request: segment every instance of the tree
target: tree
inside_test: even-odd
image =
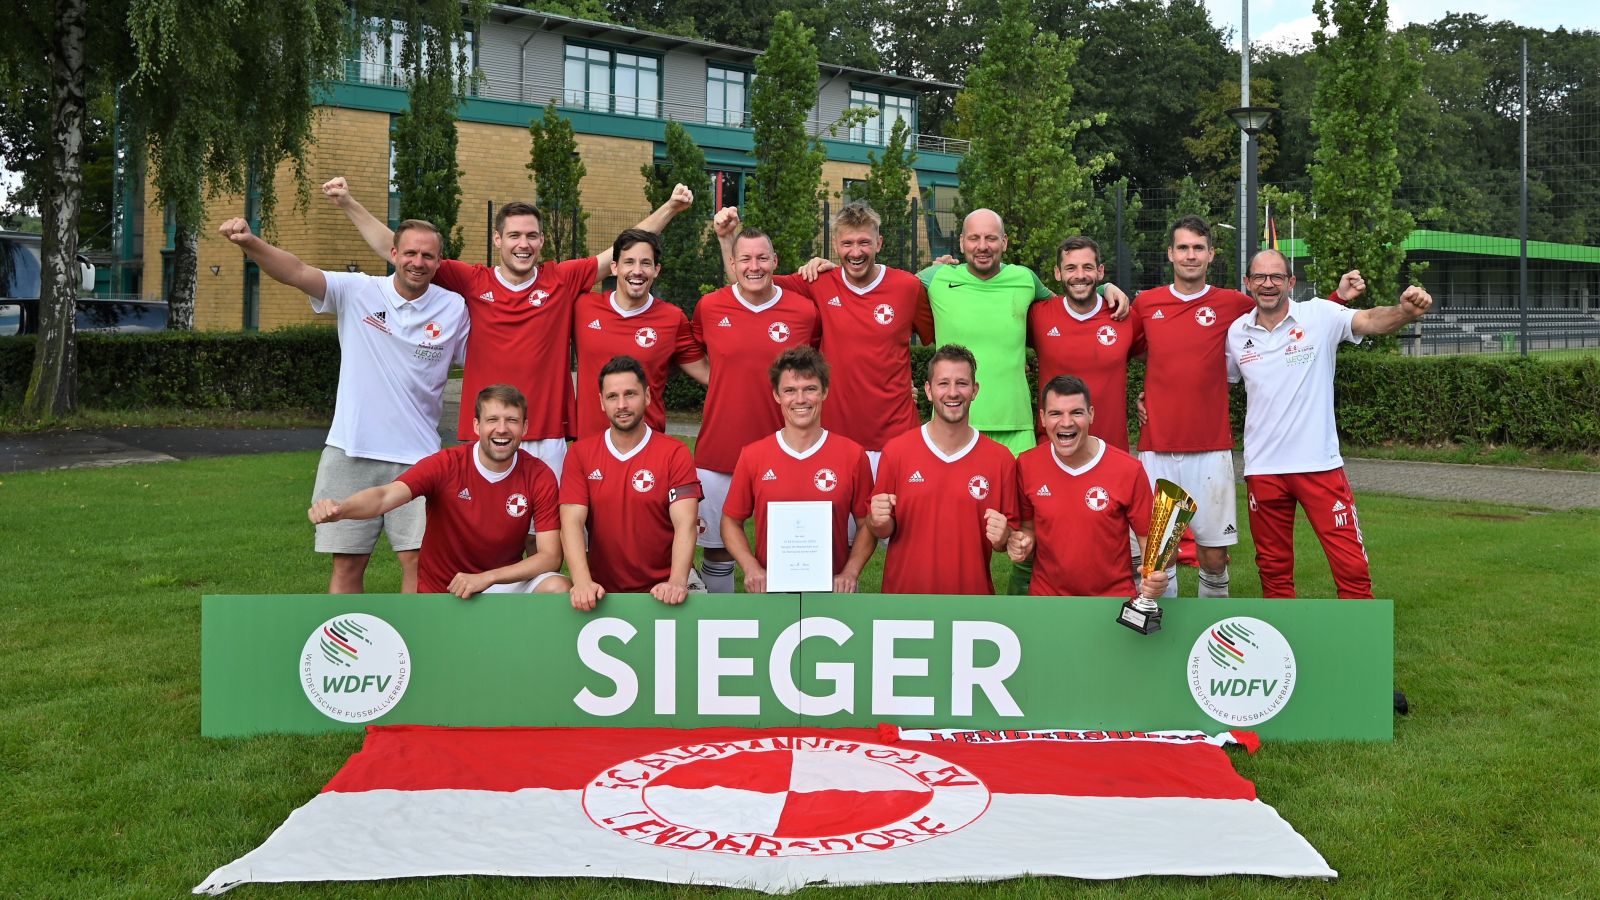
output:
[[[423,72],[411,83],[409,109],[394,122],[395,167],[394,186],[399,196],[399,214],[402,219],[420,219],[434,223],[444,237],[443,255],[447,258],[458,258],[464,242],[461,226],[457,223],[461,196],[460,177],[462,173],[456,155],[458,141],[455,109],[459,101],[453,88],[454,77],[448,72]]]
[[[384,19],[379,36],[386,44],[392,32],[402,35],[399,62],[400,75],[410,84],[408,109],[395,121],[395,189],[398,193],[401,219],[420,219],[434,223],[444,237],[444,256],[457,258],[464,242],[458,222],[462,171],[457,163],[457,111],[461,91],[473,76],[465,48],[469,41],[459,3],[448,0],[410,0],[387,7],[392,17]],[[487,0],[474,0],[467,12],[468,19],[479,22],[487,10]]]
[[[535,181],[537,202],[544,215],[542,224],[546,238],[542,255],[545,260],[588,256],[586,237],[588,214],[582,210],[580,182],[588,172],[579,154],[571,122],[558,113],[555,101],[551,100],[542,112],[542,116],[532,121],[529,128],[532,139],[529,164],[530,178]]]
[[[1312,168],[1312,200],[1317,216],[1308,223],[1309,278],[1320,293],[1331,291],[1344,271],[1359,267],[1370,287],[1362,303],[1387,302],[1400,288],[1399,274],[1404,257],[1403,243],[1413,227],[1412,216],[1393,202],[1400,182],[1396,144],[1401,111],[1419,86],[1419,49],[1412,41],[1388,35],[1388,0],[1315,0],[1313,7],[1322,29],[1313,38],[1322,62],[1312,109],[1311,129],[1318,142]]]
[[[881,156],[872,151],[868,153],[869,170],[861,196],[882,217],[881,231],[884,242],[879,258],[885,264],[904,269],[915,269],[917,262],[911,255],[911,239],[915,226],[910,214],[909,199],[916,153],[905,151],[909,129],[904,119],[897,119],[891,128],[888,142]]]
[[[992,208],[1003,218],[1010,236],[1007,260],[1050,272],[1056,247],[1063,236],[1078,232],[1092,199],[1091,178],[1105,168],[1110,158],[1102,153],[1081,161],[1075,152],[1081,130],[1106,121],[1104,112],[1088,118],[1074,115],[1071,76],[1079,44],[1036,29],[1027,0],[1002,0],[1000,18],[987,36],[985,49],[968,76],[966,91],[971,112],[972,146],[958,167],[964,211],[982,207]]]
[[[661,165],[647,165],[640,169],[645,179],[645,192],[650,208],[657,208],[668,201],[676,184],[683,183],[694,193],[695,200],[690,209],[675,217],[661,233],[662,268],[655,284],[655,294],[691,314],[699,297],[725,282],[720,245],[707,226],[713,214],[712,191],[704,154],[682,124],[669,120],[665,136],[666,161]]]
[[[744,222],[769,233],[781,265],[796,267],[811,257],[817,230],[816,205],[825,151],[806,137],[806,116],[818,98],[818,61],[811,31],[786,11],[776,16],[767,49],[758,59],[750,97],[756,166],[747,194]]]
[[[1241,106],[1239,80],[1235,76],[1198,93],[1195,117],[1180,144],[1193,161],[1193,171],[1206,192],[1208,202],[1214,209],[1226,206],[1236,200],[1240,170],[1240,129],[1225,111]],[[1278,139],[1269,129],[1258,136],[1259,171],[1269,170],[1277,154]],[[1264,78],[1251,78],[1252,104],[1258,106],[1276,106],[1272,83]]]

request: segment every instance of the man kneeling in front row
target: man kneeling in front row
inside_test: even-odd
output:
[[[479,441],[450,447],[424,458],[390,483],[359,491],[340,501],[320,499],[307,512],[312,523],[377,517],[421,495],[430,499],[420,555],[418,583],[419,593],[451,593],[465,599],[482,592],[511,593],[566,593],[572,584],[558,572],[562,561],[559,526],[558,490],[555,476],[546,464],[519,448],[527,427],[527,402],[521,391],[507,384],[495,384],[481,390],[476,398],[474,426]]]

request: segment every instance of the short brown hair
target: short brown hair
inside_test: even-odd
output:
[[[761,239],[766,241],[770,246],[774,247],[774,255],[776,255],[776,249],[769,234],[765,231],[758,228],[750,227],[745,227],[736,236],[731,247],[737,248],[739,241]]]
[[[495,401],[506,407],[513,407],[519,409],[523,417],[526,418],[528,407],[525,395],[516,387],[505,383],[499,383],[485,387],[478,393],[475,403],[475,418],[481,418],[483,405],[489,401]]]
[[[1098,244],[1092,239],[1083,235],[1077,235],[1066,239],[1059,245],[1057,255],[1057,264],[1059,265],[1063,257],[1072,252],[1083,249],[1091,249],[1095,255],[1095,262],[1097,266],[1101,264],[1101,252]]]
[[[855,200],[844,205],[834,217],[831,224],[834,230],[849,228],[880,232],[882,221],[880,214],[876,211],[865,200]]]
[[[539,226],[542,230],[542,214],[534,205],[520,201],[514,201],[501,206],[496,213],[494,223],[494,231],[497,235],[502,232],[505,220],[512,216],[533,216],[540,224]]]
[[[963,345],[948,343],[939,347],[930,357],[927,368],[927,381],[931,382],[933,364],[944,361],[965,363],[969,366],[972,378],[976,380],[977,361],[971,350]]]
[[[417,230],[431,233],[438,240],[441,256],[443,252],[444,241],[440,230],[432,223],[425,220],[415,219],[407,219],[400,222],[393,232],[392,244],[394,248],[398,249],[401,235],[408,231]]]
[[[1195,215],[1184,215],[1173,223],[1168,232],[1168,247],[1174,246],[1176,230],[1187,230],[1205,239],[1209,249],[1211,245],[1211,228],[1205,220]]]
[[[1086,406],[1092,406],[1092,400],[1089,389],[1085,382],[1076,376],[1062,374],[1050,379],[1042,388],[1040,396],[1040,404],[1041,408],[1046,404],[1048,396],[1052,394],[1064,397],[1080,393],[1084,398]]]
[[[802,345],[781,351],[768,371],[772,390],[777,391],[781,375],[785,372],[792,372],[797,375],[816,377],[825,391],[828,387],[830,367],[821,353],[810,345]]]

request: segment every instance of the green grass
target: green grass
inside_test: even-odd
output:
[[[319,592],[328,574],[304,519],[316,457],[310,453],[217,459],[111,469],[12,474],[0,479],[0,514],[9,576],[0,603],[0,810],[0,894],[27,896],[174,896],[261,842],[293,809],[308,801],[360,742],[356,735],[205,740],[199,737],[199,596],[203,593]],[[1396,598],[1396,680],[1414,705],[1391,744],[1271,744],[1236,763],[1259,791],[1343,873],[1335,884],[1238,877],[1207,879],[1151,878],[1102,883],[1038,878],[992,885],[942,885],[806,891],[823,898],[1032,897],[1077,894],[1124,897],[1541,896],[1592,894],[1600,866],[1600,775],[1591,741],[1600,673],[1600,616],[1595,615],[1594,560],[1600,557],[1600,511],[1540,513],[1515,508],[1362,496],[1361,511],[1379,594]],[[731,895],[723,890],[619,881],[477,878],[408,879],[370,884],[254,885],[238,888],[238,897],[465,896],[672,898]],[[1299,550],[1302,596],[1330,596],[1332,584],[1320,554],[1302,526]],[[1233,592],[1243,597],[1259,589],[1246,537],[1234,561]],[[391,556],[379,553],[368,576],[370,590],[395,590],[400,577]],[[876,564],[863,586],[877,586]]]
[[[1520,448],[1506,445],[1454,444],[1439,446],[1420,446],[1396,444],[1373,446],[1345,445],[1341,448],[1344,458],[1367,458],[1482,465],[1509,466],[1592,472],[1600,471],[1600,454],[1574,451],[1555,451]]]

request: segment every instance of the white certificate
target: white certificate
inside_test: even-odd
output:
[[[832,504],[826,501],[768,502],[766,526],[767,592],[831,591],[833,586],[832,545]]]

